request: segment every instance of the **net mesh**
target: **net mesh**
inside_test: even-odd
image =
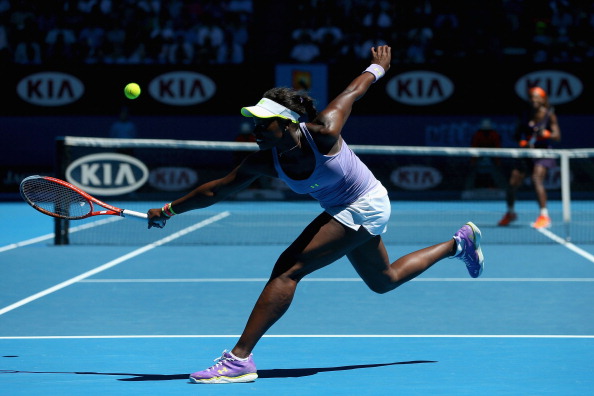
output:
[[[496,225],[506,211],[505,196],[509,174],[518,161],[531,163],[535,158],[553,158],[559,165],[549,171],[545,183],[549,199],[548,210],[553,223],[549,231],[573,242],[594,244],[594,150],[543,150],[381,146],[350,145],[388,190],[392,203],[392,214],[387,233],[382,236],[387,244],[433,244],[448,239],[465,221],[472,221],[482,229],[484,243],[503,244],[541,244],[552,243],[551,239],[530,227],[538,215],[538,206],[529,175],[517,193],[516,211],[519,219],[507,227],[500,227]],[[223,176],[249,152],[257,149],[255,144],[244,143],[137,139],[132,140],[66,137],[59,145],[62,172],[66,179],[103,200],[118,207],[144,212],[172,201],[204,182]],[[286,245],[292,242],[309,222],[323,210],[311,197],[295,194],[277,179],[262,178],[243,191],[211,207],[182,214],[171,219],[163,230],[147,230],[145,224],[115,218],[97,223],[97,218],[57,225],[56,235],[67,237],[59,243],[84,244],[146,244],[191,228],[192,230],[169,242],[178,245]],[[115,182],[134,184],[139,179],[129,165],[127,172],[117,170],[117,162],[123,160],[112,153],[134,158],[144,164],[148,176],[144,183],[130,192],[111,195],[110,188],[123,188]],[[222,213],[228,214],[203,226],[195,226]],[[110,154],[102,159],[98,154]]]

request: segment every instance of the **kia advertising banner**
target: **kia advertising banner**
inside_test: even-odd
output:
[[[156,151],[147,157],[140,152],[126,154],[114,152],[109,149],[100,149],[96,153],[77,156],[75,149],[68,153],[75,158],[71,163],[62,164],[65,168],[64,174],[58,175],[69,182],[89,193],[96,196],[109,197],[125,196],[137,192],[163,192],[161,193],[188,191],[197,186],[200,177],[197,169],[186,166],[159,166],[161,161],[149,158],[159,156]],[[187,162],[190,164],[194,164],[198,167],[205,167],[204,163]],[[208,171],[200,171],[201,175]]]
[[[6,107],[0,108],[0,115],[14,116],[53,115],[105,115],[114,114],[123,105],[133,107],[135,114],[155,115],[178,114],[230,114],[231,110],[259,99],[264,91],[274,84],[274,68],[270,67],[267,77],[261,76],[259,72],[256,78],[245,69],[222,65],[216,68],[174,69],[161,66],[144,66],[88,65],[73,69],[66,67],[60,70],[32,66],[14,67],[10,65],[0,86],[7,95]],[[140,85],[142,92],[138,99],[130,100],[124,96],[123,89],[130,81]]]
[[[258,100],[265,91],[277,85],[302,87],[318,98],[321,107],[341,91],[361,70],[341,65],[263,65],[254,66],[219,66],[198,67],[194,70],[148,65],[140,67],[110,65],[96,66],[92,65],[60,70],[31,66],[21,67],[8,66],[1,84],[7,104],[0,109],[0,115],[12,116],[113,114],[116,107],[125,104],[133,107],[136,115],[198,114],[236,114],[236,109]],[[433,69],[416,67],[412,65],[394,65],[384,79],[380,80],[363,101],[357,104],[357,114],[507,114],[514,113],[526,99],[528,87],[538,85],[546,90],[552,103],[564,114],[592,114],[590,107],[594,94],[583,87],[592,86],[594,81],[589,65],[557,65],[553,67],[534,65],[501,65],[496,72],[477,70],[474,65],[450,65]],[[131,100],[124,98],[123,89],[128,82],[137,82],[143,91],[139,99]]]
[[[67,166],[65,176],[66,180],[92,195],[111,196],[115,196],[122,195],[136,191],[146,183],[149,177],[149,171],[146,165],[140,160],[132,156],[108,151],[100,153],[88,155],[78,158]]]
[[[174,144],[159,146],[155,140],[141,140],[129,141],[122,139],[106,139],[71,137],[66,136],[56,140],[57,162],[54,175],[71,183],[94,196],[118,199],[149,200],[174,199],[182,192],[188,192],[202,182],[223,176],[233,168],[237,161],[236,151],[218,151],[195,147],[189,148],[179,147]]]
[[[217,87],[214,81],[206,75],[199,73],[187,71],[174,71],[157,76],[147,84],[148,92],[151,97],[166,105],[184,107],[197,105],[208,102],[214,96],[217,91]]]
[[[233,141],[244,121],[239,112],[242,106],[255,104],[265,91],[277,85],[305,84],[319,100],[319,109],[341,91],[367,65],[287,65],[259,64],[182,67],[155,65],[80,65],[76,67],[6,66],[0,84],[5,102],[0,108],[0,132],[17,150],[6,150],[0,160],[0,199],[18,199],[18,182],[30,173],[55,173],[55,138],[66,135],[105,137],[123,109],[127,111],[141,138],[157,138]],[[592,110],[594,78],[590,64],[557,65],[505,64],[494,68],[473,64],[451,64],[437,66],[393,65],[386,77],[377,82],[356,105],[343,133],[350,144],[441,146],[468,146],[472,135],[486,116],[502,136],[504,147],[512,147],[516,116],[526,105],[528,87],[539,85],[545,89],[559,117],[563,138],[557,147],[564,148],[594,147],[594,135],[589,131],[594,122],[594,114]],[[124,97],[123,88],[128,82],[137,82],[143,91],[137,99],[131,100]],[[135,171],[112,169],[113,181],[130,181]],[[438,183],[436,174],[417,167],[415,174],[425,175],[420,185]],[[162,180],[171,164],[160,164],[161,173],[150,173],[148,182]],[[405,169],[395,176],[400,184],[407,183],[409,172]],[[195,180],[191,173],[174,171],[171,175]],[[86,176],[95,182],[96,168],[85,168]],[[175,169],[190,167],[186,164],[176,164]],[[219,158],[212,158],[213,166],[218,166]]]
[[[389,80],[386,85],[386,91],[393,100],[400,103],[413,106],[426,106],[435,105],[444,102],[454,94],[454,84],[450,78],[443,74],[431,71],[417,70],[398,74]]]

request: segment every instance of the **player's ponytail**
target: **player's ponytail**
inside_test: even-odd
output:
[[[305,95],[301,96],[301,99],[306,112],[307,116],[310,121],[315,119],[317,117],[318,113],[317,109],[315,107],[314,101],[310,96],[305,94]]]

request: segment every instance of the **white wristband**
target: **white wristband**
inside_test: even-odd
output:
[[[368,72],[374,75],[375,79],[374,82],[376,82],[382,77],[385,75],[385,71],[383,67],[381,65],[377,64],[371,64],[368,68],[364,70],[364,72]]]

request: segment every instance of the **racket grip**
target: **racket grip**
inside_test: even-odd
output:
[[[146,213],[137,212],[132,210],[124,209],[121,213],[122,218],[123,217],[127,217],[138,220],[145,221],[147,220],[148,216]]]

